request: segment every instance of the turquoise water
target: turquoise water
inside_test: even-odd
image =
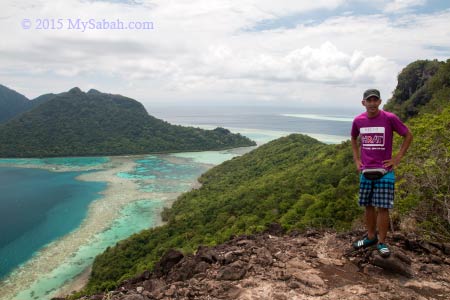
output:
[[[84,182],[76,180],[75,177],[86,172],[67,172],[57,173],[39,169],[32,169],[5,167],[0,167],[0,278],[6,275],[13,269],[30,258],[33,254],[43,246],[77,228],[86,216],[87,209],[90,203],[99,197],[98,193],[104,189],[107,184],[100,182]]]
[[[178,164],[172,163],[166,160],[161,156],[149,155],[142,159],[136,160],[137,166],[132,172],[121,172],[117,173],[117,176],[122,178],[136,180],[142,191],[163,193],[187,191],[193,182],[206,170],[205,166],[197,164],[194,162],[176,163]]]
[[[127,205],[121,210],[119,218],[115,220],[110,228],[96,235],[90,243],[79,248],[77,252],[71,255],[70,258],[49,274],[43,274],[39,281],[35,282],[32,286],[18,294],[14,299],[50,299],[53,293],[66,282],[71,280],[92,264],[95,256],[103,252],[109,246],[115,245],[117,241],[124,239],[135,233],[153,226],[157,225],[157,217],[161,212],[164,205],[164,201],[157,199],[147,199],[133,202]]]
[[[168,193],[170,200],[174,197],[173,193],[179,193],[189,190],[196,178],[210,167],[197,163],[193,160],[178,159],[176,163],[167,160],[168,155],[149,155],[137,160],[128,159],[136,163],[136,167],[130,172],[118,172],[115,176],[135,182],[139,190],[145,193],[161,193],[161,198],[150,197],[144,200],[133,200],[122,208],[118,218],[114,220],[104,220],[107,222],[111,221],[111,225],[105,230],[97,233],[87,242],[80,245],[75,253],[70,253],[62,260],[58,259],[58,267],[50,272],[44,272],[37,269],[29,270],[39,275],[40,279],[25,287],[13,299],[50,299],[55,292],[62,286],[73,279],[91,265],[95,256],[101,253],[109,246],[113,246],[119,241],[126,238],[132,234],[156,225],[161,222],[160,214],[168,199],[163,193]],[[4,269],[6,274],[19,264],[24,262],[45,245],[52,247],[52,242],[70,231],[64,231],[58,222],[69,222],[72,216],[64,215],[61,211],[76,216],[78,212],[82,212],[81,220],[86,216],[87,206],[80,210],[71,206],[53,210],[51,204],[60,202],[58,192],[74,196],[77,190],[75,185],[60,185],[65,180],[71,178],[76,184],[93,184],[98,186],[97,192],[106,188],[105,184],[94,182],[86,182],[73,179],[83,172],[52,172],[42,169],[0,167],[8,181],[4,181],[4,186],[9,188],[12,193],[22,188],[26,195],[19,196],[18,204],[22,198],[28,199],[37,196],[39,200],[32,200],[42,210],[42,214],[51,216],[44,226],[40,227],[43,234],[53,228],[60,230],[58,235],[43,239],[32,229],[29,234],[22,236],[17,231],[10,234],[11,238],[15,239],[12,247],[8,245],[2,249],[9,257],[5,256],[4,261],[14,262],[16,250],[22,246],[25,250],[32,239],[40,241],[39,245],[29,252],[17,264],[12,264],[8,270]],[[23,188],[23,180],[20,176],[25,177],[29,176],[39,188],[35,188],[31,185],[27,185]],[[20,220],[12,218],[10,223],[13,227],[27,222],[26,217]],[[80,166],[87,166],[82,160],[73,160],[67,165],[73,167],[75,161]],[[33,218],[37,210],[27,210],[29,218]],[[88,204],[91,200],[86,193],[84,201],[78,200],[79,204],[83,202]],[[31,164],[28,159],[23,162],[19,161],[19,165]],[[52,183],[57,187],[58,191],[52,190]],[[44,167],[48,161],[44,160],[40,165]],[[81,222],[77,222],[71,229],[75,229]],[[14,217],[19,209],[9,214]],[[87,186],[79,189],[87,191]],[[98,217],[94,212],[92,218]],[[12,176],[11,170],[17,175]],[[71,240],[76,243],[76,238]],[[74,231],[75,237],[78,232]],[[59,162],[64,163],[64,159]]]
[[[72,157],[70,158],[21,159],[0,159],[0,173],[10,169],[9,173],[0,178],[0,183],[11,188],[9,192],[3,193],[0,186],[0,205],[13,202],[13,198],[5,195],[25,193],[16,203],[16,212],[11,212],[4,219],[5,224],[0,227],[0,232],[6,246],[0,246],[0,250],[6,249],[5,254],[13,257],[14,249],[7,247],[16,240],[21,242],[24,247],[33,240],[52,246],[51,242],[71,230],[55,225],[59,222],[73,223],[72,230],[79,226],[80,222],[86,215],[88,204],[98,196],[98,192],[106,188],[103,182],[81,182],[74,179],[78,174],[82,174],[77,168],[93,167],[97,168],[112,167],[106,164],[112,160],[104,157]],[[22,292],[14,299],[50,299],[52,294],[66,282],[73,279],[91,264],[95,256],[110,246],[134,233],[157,225],[161,210],[173,194],[187,191],[201,174],[214,165],[249,151],[255,147],[248,147],[219,151],[213,151],[182,153],[163,155],[149,155],[136,161],[136,166],[131,172],[116,172],[115,176],[136,183],[140,192],[147,193],[162,193],[157,198],[150,194],[142,199],[129,198],[131,202],[122,208],[118,218],[111,221],[109,228],[94,235],[92,239],[80,245],[75,253],[67,253],[67,258],[62,261],[58,260],[58,267],[50,272],[44,272],[38,268],[29,271],[39,275],[39,280],[27,286],[20,285]],[[239,132],[257,141],[258,145],[291,133],[288,127],[286,131],[261,129],[246,126],[246,128],[228,128],[233,132]],[[73,168],[73,172],[50,172],[43,170],[24,168],[11,168],[15,165],[33,165],[45,167],[58,166]],[[43,239],[34,233],[25,234],[32,224],[44,224],[42,233],[56,229],[58,234]],[[333,143],[343,139],[333,132],[331,136],[316,133],[323,141]],[[61,195],[66,195],[69,203],[78,196],[82,198],[76,201],[77,205],[86,205],[82,208],[63,203]],[[34,184],[28,185],[19,177],[28,174]],[[77,190],[76,185],[58,185],[66,180],[84,186]],[[14,218],[18,211],[25,215],[20,220]],[[22,199],[39,199],[23,203]],[[11,266],[16,266],[21,262],[15,261]],[[88,196],[89,189],[95,197]],[[25,262],[29,255],[19,261]],[[11,169],[18,173],[12,176]],[[97,190],[87,187],[97,186]],[[18,241],[15,248],[20,249]],[[0,260],[4,256],[0,251]],[[13,262],[13,260],[4,259],[4,261]],[[203,123],[204,127],[212,126]],[[55,190],[50,190],[54,184]],[[57,222],[52,226],[51,221]],[[168,193],[166,198],[163,193]],[[10,231],[11,226],[14,230]]]

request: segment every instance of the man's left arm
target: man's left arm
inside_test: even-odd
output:
[[[391,166],[394,168],[398,165],[403,157],[406,153],[412,141],[413,137],[413,136],[409,128],[406,134],[403,138],[403,140],[400,151],[398,152],[396,156],[389,160],[387,160],[383,161],[384,167],[388,167]]]

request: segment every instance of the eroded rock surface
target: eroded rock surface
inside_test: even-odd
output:
[[[386,299],[450,299],[450,273],[449,244],[427,243],[412,235],[407,236],[400,233],[391,234],[388,242],[391,247],[392,255],[386,259],[378,256],[374,247],[355,251],[351,247],[351,243],[362,235],[362,231],[343,234],[313,231],[300,234],[296,232],[286,234],[275,224],[267,232],[251,235],[238,236],[222,244],[212,247],[200,246],[195,254],[185,255],[175,250],[168,251],[157,265],[154,272],[146,272],[122,284],[116,291],[83,298],[88,299],[132,300],[137,299],[262,299],[272,300],[319,299],[371,300]]]

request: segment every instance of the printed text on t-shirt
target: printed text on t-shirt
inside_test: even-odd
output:
[[[385,143],[385,127],[364,127],[360,129],[361,139],[362,146],[365,147],[369,148],[376,147],[383,147]]]

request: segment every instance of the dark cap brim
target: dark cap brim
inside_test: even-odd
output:
[[[371,97],[374,96],[378,99],[380,99],[380,96],[379,98],[378,94],[373,93],[368,95],[363,99],[366,100]]]

